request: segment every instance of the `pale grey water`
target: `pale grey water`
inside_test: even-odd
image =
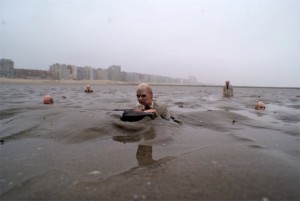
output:
[[[94,94],[83,94],[84,86],[79,85],[41,84],[0,84],[0,124],[0,137],[4,142],[0,145],[1,167],[0,178],[1,200],[19,199],[32,200],[93,200],[114,199],[118,200],[165,199],[229,199],[242,200],[280,199],[295,200],[299,199],[300,175],[299,171],[300,115],[300,89],[254,88],[234,88],[234,98],[223,99],[221,87],[153,86],[154,94],[157,99],[167,103],[173,116],[181,120],[184,125],[179,125],[172,121],[146,119],[140,122],[130,123],[120,122],[119,117],[123,113],[112,109],[131,108],[136,102],[134,85],[93,85]],[[43,97],[46,93],[52,95],[55,101],[54,105],[43,105]],[[264,111],[254,111],[254,104],[262,100],[268,108]],[[229,178],[229,172],[233,170],[233,175]],[[282,175],[276,179],[273,175]],[[166,178],[162,182],[159,178]],[[256,161],[262,162],[255,165]]]

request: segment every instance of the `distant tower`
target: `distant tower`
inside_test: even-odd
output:
[[[14,76],[14,62],[12,60],[8,59],[0,59],[0,77],[4,77],[13,78]]]
[[[109,80],[113,80],[120,81],[121,79],[121,66],[113,65],[114,66],[110,66],[107,70],[108,74],[108,78]]]
[[[56,63],[57,64],[54,64],[49,67],[50,73],[52,77],[52,79],[58,80],[73,79],[77,79],[77,67],[73,65],[69,65]]]
[[[97,70],[97,74],[96,78],[99,80],[108,80],[108,73],[106,69],[104,69],[98,68]]]

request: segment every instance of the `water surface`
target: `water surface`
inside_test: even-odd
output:
[[[0,84],[0,121],[1,125],[0,132],[1,143],[0,147],[1,167],[0,178],[1,200],[103,200],[107,199],[124,200],[193,200],[197,199],[212,200],[299,200],[300,178],[299,154],[300,132],[300,89],[254,88],[234,88],[234,98],[222,98],[222,87],[164,86],[153,86],[154,96],[159,100],[167,103],[172,115],[183,122],[182,126],[173,121],[144,119],[138,122],[121,122],[119,118],[122,112],[113,110],[131,108],[136,104],[135,85],[93,85],[94,93],[88,94],[84,93],[84,86],[65,84]],[[43,105],[43,96],[50,93],[54,98],[54,105]],[[257,101],[263,101],[268,109],[262,111],[253,110]]]

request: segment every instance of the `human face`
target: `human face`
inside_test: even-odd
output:
[[[260,102],[258,102],[255,107],[256,110],[265,110],[265,106],[264,103]]]
[[[152,103],[152,98],[153,98],[150,92],[148,91],[150,90],[142,89],[138,89],[136,93],[137,99],[140,104],[145,105],[151,105]]]
[[[258,110],[265,110],[265,106],[263,105],[256,105],[255,109]]]

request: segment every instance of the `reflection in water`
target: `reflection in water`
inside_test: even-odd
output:
[[[111,138],[115,141],[121,142],[125,144],[126,143],[138,142],[139,141],[142,139],[142,135],[138,134],[133,134],[135,135],[118,136],[114,136]]]
[[[155,134],[155,130],[152,126],[151,128],[144,132],[143,134],[144,140],[150,140],[154,139],[156,135]]]
[[[257,112],[256,110],[255,114],[259,117],[262,117],[266,114],[259,112]]]
[[[129,143],[141,141],[142,139],[147,140],[151,140],[155,138],[155,130],[152,126],[151,128],[141,133],[133,134],[122,136],[114,136],[111,138],[115,141],[121,142],[125,144],[125,143]],[[152,157],[152,147],[151,145],[147,145],[139,144],[138,147],[136,154],[136,158],[138,162],[138,165],[141,166],[149,165],[155,162]]]
[[[139,166],[149,165],[155,162],[155,160],[153,160],[152,155],[152,146],[150,145],[140,145],[142,144],[138,145],[138,147],[137,151],[136,156]]]
[[[125,144],[126,143],[138,142],[142,140],[142,139],[147,140],[151,140],[155,138],[155,129],[152,127],[147,130],[141,133],[130,133],[126,135],[118,136],[114,136],[111,138],[115,141],[121,142]]]

